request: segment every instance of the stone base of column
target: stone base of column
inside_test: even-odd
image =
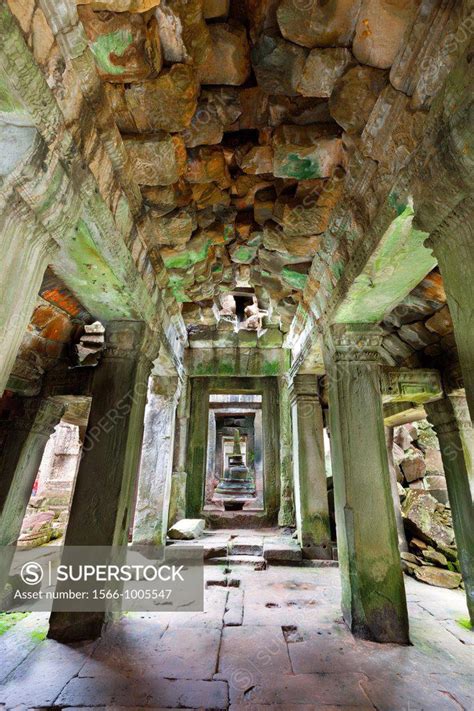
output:
[[[50,617],[47,637],[62,643],[71,643],[92,640],[99,638],[102,632],[105,619],[105,612],[73,612],[69,613],[63,612],[53,612]]]

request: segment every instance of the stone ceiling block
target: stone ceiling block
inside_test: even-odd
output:
[[[198,75],[202,84],[209,85],[219,84],[226,85],[242,85],[248,79],[250,72],[250,49],[245,28],[236,24],[218,23],[209,25],[210,43],[210,50],[207,54],[206,60],[200,63]]]
[[[130,157],[132,173],[137,183],[150,186],[159,185],[167,186],[177,182],[185,171],[185,150],[183,141],[180,137],[161,134],[160,136],[149,138],[125,138],[124,143]]]
[[[134,120],[139,132],[153,132],[161,130],[176,132],[188,128],[196,111],[199,86],[194,72],[191,66],[182,64],[177,64],[162,72],[158,78],[144,82],[131,84],[125,91],[125,98],[128,109]]]
[[[353,61],[352,53],[347,49],[343,48],[318,48],[311,51],[306,61],[301,79],[297,88],[298,92],[307,97],[329,98],[331,95],[337,80],[345,71]]]
[[[161,47],[156,20],[153,18],[147,22],[143,15],[126,13],[98,13],[94,12],[87,6],[79,6],[78,10],[80,19],[84,27],[100,76],[108,81],[122,83],[145,80],[152,75],[160,72],[162,65]]]
[[[405,33],[411,28],[422,0],[363,0],[357,24],[353,45],[353,54],[360,63],[382,69],[387,69],[391,67],[402,45]]]
[[[349,69],[344,75],[340,77],[329,100],[329,108],[332,116],[343,129],[350,133],[360,133],[366,124],[379,95],[388,82],[388,73],[371,67],[357,66]]]
[[[323,3],[319,0],[308,0],[304,2],[298,2],[294,0],[283,0],[278,8],[277,15],[278,22],[282,35],[287,39],[298,44],[309,48],[320,47],[349,46],[353,37],[360,8],[361,0],[327,0]]]
[[[303,73],[307,53],[304,49],[279,38],[263,35],[255,45],[251,53],[252,63],[259,86],[268,94],[279,94],[291,96],[297,95],[297,89]]]

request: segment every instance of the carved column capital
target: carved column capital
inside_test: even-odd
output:
[[[319,401],[318,379],[316,375],[308,374],[304,374],[300,375],[296,375],[289,384],[290,403],[292,404],[311,401]]]
[[[356,361],[373,362],[381,364],[383,360],[380,350],[382,345],[384,333],[380,327],[372,324],[334,324],[330,329],[329,347],[335,361]]]

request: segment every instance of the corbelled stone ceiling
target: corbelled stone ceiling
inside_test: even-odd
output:
[[[333,210],[342,195],[348,156],[357,143],[380,93],[389,84],[389,71],[421,2],[415,0],[376,3],[364,0],[333,0],[315,3],[304,0],[177,0],[97,1],[78,5],[78,11],[126,148],[131,159],[132,173],[142,192],[144,207],[137,227],[158,268],[165,270],[166,282],[180,304],[186,324],[212,324],[220,307],[222,295],[239,289],[257,294],[259,306],[280,320],[283,330],[288,330],[306,284],[311,265]]]

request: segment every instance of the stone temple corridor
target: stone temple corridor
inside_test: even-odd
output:
[[[0,710],[66,709],[376,709],[380,711],[467,711],[474,708],[474,311],[473,0],[0,0]],[[135,580],[110,578],[83,605],[75,604],[62,574],[79,562],[118,576],[132,556],[144,562]],[[176,576],[167,591],[145,576],[170,568]]]

